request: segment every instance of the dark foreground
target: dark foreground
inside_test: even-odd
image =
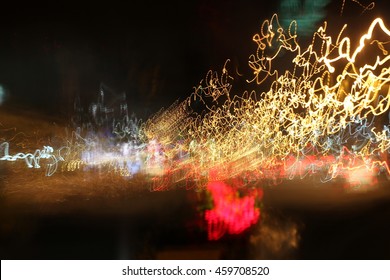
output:
[[[103,190],[101,195],[87,196],[83,193],[64,196],[60,199],[29,199],[20,195],[2,195],[0,203],[0,259],[256,259],[390,259],[390,187],[385,181],[378,189],[354,193],[346,192],[336,184],[330,185],[315,185],[307,180],[298,182],[289,182],[270,188],[265,188],[260,222],[240,235],[226,235],[218,241],[208,241],[206,228],[199,207],[202,203],[196,191],[174,190],[163,192],[151,192],[144,190],[105,196]]]

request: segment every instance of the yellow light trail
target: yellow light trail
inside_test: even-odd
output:
[[[285,164],[287,157],[293,157],[298,162],[314,156],[318,162],[323,157],[334,155],[334,161],[315,165],[326,167],[331,174],[339,174],[341,169],[346,170],[364,167],[372,171],[375,166],[389,174],[389,169],[386,159],[390,144],[389,125],[385,123],[390,104],[389,84],[390,80],[390,58],[386,44],[389,40],[390,32],[381,18],[375,19],[360,38],[356,48],[349,37],[342,37],[347,25],[341,29],[335,40],[328,34],[326,21],[313,35],[312,41],[305,49],[298,44],[298,25],[293,21],[286,31],[281,27],[276,14],[262,23],[259,33],[252,37],[257,46],[257,52],[249,57],[249,66],[253,71],[253,78],[247,82],[262,85],[266,81],[272,81],[269,89],[260,93],[254,92],[245,92],[240,96],[231,94],[233,79],[228,73],[226,62],[220,75],[210,70],[206,77],[188,98],[181,103],[177,103],[153,119],[146,129],[146,135],[159,130],[158,138],[167,144],[180,134],[183,139],[181,149],[189,151],[190,156],[185,163],[199,176],[207,176],[212,172],[217,172],[218,179],[233,177],[247,171],[256,171],[264,176],[264,170],[279,166],[285,166],[281,173],[288,171]],[[370,164],[350,165],[340,162],[341,154],[344,148],[351,150],[349,156],[352,162],[366,162],[371,159]],[[194,103],[202,104],[204,109],[201,113],[190,109]],[[286,61],[287,53],[291,54],[291,60]],[[285,53],[281,59],[281,51]]]
[[[233,93],[234,78],[229,74],[229,59],[223,67],[221,73],[210,70],[206,76],[185,100],[176,102],[166,109],[162,109],[142,124],[137,120],[130,120],[126,115],[123,121],[114,121],[113,136],[121,141],[113,143],[97,135],[81,136],[81,131],[75,131],[65,146],[59,148],[51,175],[60,163],[63,171],[87,170],[95,167],[109,170],[126,177],[131,177],[137,172],[145,173],[152,177],[152,189],[164,189],[177,182],[185,182],[203,187],[207,179],[223,180],[239,176],[245,177],[248,182],[264,178],[277,182],[285,178],[304,177],[315,173],[322,174],[322,181],[328,181],[349,172],[363,169],[375,174],[384,173],[390,176],[390,171],[387,159],[390,149],[390,127],[389,123],[390,95],[390,57],[389,53],[390,31],[381,18],[374,19],[356,42],[345,35],[347,24],[335,36],[329,35],[327,22],[318,28],[308,46],[301,46],[298,39],[299,27],[293,20],[286,30],[282,28],[276,14],[261,24],[259,33],[251,38],[257,47],[256,52],[249,56],[248,64],[254,76],[246,81],[256,86],[256,91],[246,91],[241,94]],[[14,160],[7,152],[1,160]],[[44,156],[54,153],[50,151],[39,151]],[[32,166],[32,162],[26,160],[27,166]],[[127,144],[123,139],[131,139]]]

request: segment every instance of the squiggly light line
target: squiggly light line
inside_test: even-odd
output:
[[[382,130],[378,128],[377,123],[382,122],[390,107],[390,96],[389,89],[390,75],[389,58],[382,36],[388,39],[390,32],[379,17],[371,23],[366,33],[361,36],[357,47],[352,49],[351,38],[341,36],[346,27],[342,28],[335,41],[326,33],[327,23],[318,29],[313,36],[312,42],[305,50],[297,43],[297,24],[292,22],[286,32],[279,24],[277,14],[262,24],[261,31],[252,38],[258,47],[257,52],[249,57],[249,65],[253,70],[254,78],[247,82],[255,82],[261,86],[266,80],[273,79],[270,89],[259,95],[255,92],[246,92],[241,96],[231,97],[232,79],[224,65],[221,76],[210,70],[206,77],[187,100],[164,112],[164,121],[153,119],[153,127],[160,127],[160,138],[174,139],[173,135],[167,137],[166,125],[161,124],[167,120],[180,122],[181,126],[176,126],[174,136],[178,132],[184,136],[185,149],[190,156],[187,162],[191,167],[191,176],[205,176],[212,168],[219,167],[221,179],[237,175],[247,170],[252,171],[259,170],[261,175],[269,174],[268,170],[284,166],[284,170],[278,170],[279,175],[289,173],[288,177],[292,178],[299,173],[302,179],[306,174],[312,174],[325,167],[328,171],[324,181],[337,177],[343,170],[347,171],[364,166],[369,170],[379,169],[383,172],[389,173],[388,163],[382,159],[389,150],[389,125],[384,125]],[[292,55],[290,69],[281,70],[275,66],[282,50]],[[351,150],[347,155],[355,165],[340,164],[342,151],[347,148]],[[206,108],[201,114],[191,110],[193,103],[202,104]],[[293,158],[295,162],[286,168],[286,158]],[[180,117],[175,118],[173,112],[179,110],[183,111]],[[370,164],[357,164],[370,160]],[[377,48],[369,49],[375,42]],[[283,65],[287,65],[284,54]],[[327,156],[334,155],[331,161]]]
[[[64,161],[64,159],[61,155],[61,152],[59,151],[57,156],[53,155],[54,149],[50,146],[46,146],[41,150],[37,149],[34,153],[17,153],[13,155],[9,155],[9,142],[3,142],[0,146],[3,155],[0,159],[2,161],[11,161],[24,160],[28,168],[41,168],[40,163],[41,159],[45,159],[51,161],[46,164],[46,176],[51,176],[56,172],[58,165],[58,161]]]
[[[239,95],[231,93],[234,80],[229,74],[227,61],[220,74],[210,70],[190,96],[181,102],[177,101],[168,108],[161,110],[143,123],[128,116],[127,111],[120,107],[121,114],[120,118],[109,119],[116,111],[105,105],[103,88],[99,94],[98,102],[93,104],[90,111],[91,121],[73,133],[74,139],[65,146],[66,156],[56,155],[47,147],[32,154],[18,154],[10,157],[8,150],[1,160],[24,159],[28,167],[39,166],[39,158],[51,158],[53,169],[57,169],[57,162],[63,161],[63,172],[104,166],[123,176],[132,177],[135,173],[142,172],[152,176],[153,190],[160,190],[179,181],[203,185],[212,172],[218,181],[237,176],[244,176],[249,180],[270,179],[277,181],[285,178],[304,177],[314,174],[321,174],[321,181],[328,181],[356,169],[363,168],[375,174],[383,173],[390,174],[386,159],[390,145],[390,127],[386,120],[390,105],[390,59],[387,48],[390,32],[381,18],[374,19],[354,49],[352,39],[343,36],[346,26],[338,33],[335,40],[328,34],[326,21],[314,34],[311,43],[304,49],[298,42],[298,26],[294,20],[286,31],[280,25],[276,14],[262,24],[259,33],[252,37],[257,47],[256,53],[249,57],[249,66],[253,71],[253,78],[247,82],[263,86],[267,80],[271,82],[268,89],[260,93],[253,91]]]

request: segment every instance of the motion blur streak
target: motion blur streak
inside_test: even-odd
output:
[[[292,21],[287,29],[282,28],[276,14],[263,22],[258,33],[252,37],[258,49],[249,58],[249,66],[253,71],[253,77],[247,81],[258,87],[270,87],[260,93],[256,91],[232,94],[234,78],[228,72],[229,60],[224,65],[220,74],[210,70],[191,95],[181,102],[176,101],[168,109],[162,109],[144,122],[128,115],[125,94],[115,98],[121,102],[116,110],[106,99],[104,86],[100,90],[97,100],[89,106],[90,119],[84,123],[78,119],[76,129],[63,146],[58,148],[58,155],[53,155],[54,148],[48,145],[32,154],[17,153],[13,156],[8,155],[8,143],[3,145],[5,153],[1,160],[24,159],[28,167],[38,168],[40,158],[51,158],[52,162],[47,175],[53,175],[60,161],[62,172],[97,170],[112,172],[131,179],[136,174],[144,174],[152,185],[151,190],[166,190],[178,184],[184,184],[189,187],[204,188],[211,176],[220,181],[239,176],[247,183],[262,179],[278,183],[285,179],[301,178],[316,175],[324,182],[341,177],[348,181],[372,182],[361,177],[390,176],[388,160],[390,141],[389,109],[390,105],[390,58],[388,44],[390,32],[381,18],[374,19],[356,42],[344,35],[346,24],[336,36],[327,35],[327,21],[314,32],[311,42],[306,47],[299,45],[297,21]],[[362,176],[349,175],[359,169]],[[75,110],[82,112],[76,101]],[[61,156],[61,150],[66,151],[66,156]]]

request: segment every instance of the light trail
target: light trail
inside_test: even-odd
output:
[[[249,65],[253,70],[254,78],[248,82],[255,82],[260,85],[266,80],[273,79],[270,89],[260,94],[253,92],[231,98],[230,94],[232,79],[228,74],[225,64],[220,78],[214,72],[209,72],[206,78],[187,101],[200,100],[205,104],[205,110],[200,114],[195,114],[184,127],[188,128],[192,164],[203,168],[203,173],[218,165],[226,173],[221,175],[221,179],[247,171],[259,170],[264,174],[277,162],[284,167],[287,158],[295,160],[291,166],[301,166],[278,171],[281,175],[287,172],[290,179],[298,175],[302,178],[323,168],[331,179],[348,170],[364,166],[369,170],[377,169],[389,174],[388,163],[384,159],[389,151],[389,125],[385,123],[390,104],[389,84],[390,78],[389,57],[385,48],[378,37],[384,37],[388,42],[390,34],[382,19],[378,18],[371,23],[366,33],[361,36],[357,47],[353,50],[351,38],[341,36],[346,27],[342,28],[335,41],[326,32],[327,27],[326,23],[314,33],[312,43],[304,50],[297,42],[297,26],[293,20],[286,32],[280,25],[276,14],[271,19],[263,22],[261,32],[252,38],[258,47],[256,54],[250,56]],[[289,64],[292,70],[279,71],[274,67],[282,49],[294,55]],[[340,164],[342,150],[352,150],[349,154],[349,160],[356,165]],[[371,164],[356,164],[358,158]],[[376,43],[376,54],[372,55],[372,47]],[[383,123],[382,130],[378,129],[378,122]],[[233,173],[227,170],[226,166],[232,166]],[[329,155],[333,155],[333,162],[329,162]],[[285,54],[283,65],[287,65]],[[307,158],[315,158],[310,162]],[[362,57],[366,63],[361,63]]]
[[[60,149],[55,156],[54,149],[50,146],[46,146],[41,150],[37,149],[34,153],[21,153],[21,152],[11,155],[10,156],[9,149],[9,142],[4,142],[0,144],[0,151],[2,156],[0,159],[0,161],[9,161],[13,162],[19,160],[24,160],[28,168],[41,168],[41,160],[43,159],[49,161],[46,164],[46,176],[52,176],[57,170],[59,161],[65,161],[61,154]]]
[[[252,37],[257,49],[248,62],[254,76],[246,81],[266,90],[259,92],[232,93],[234,81],[228,70],[229,60],[223,67],[221,73],[210,70],[191,95],[181,102],[176,101],[168,109],[162,109],[144,122],[128,114],[124,95],[114,97],[119,101],[116,107],[106,100],[105,87],[101,87],[97,101],[89,106],[89,119],[82,121],[82,117],[76,117],[79,126],[55,156],[52,146],[46,146],[32,154],[18,153],[11,157],[8,153],[8,144],[4,145],[6,152],[1,160],[10,161],[24,159],[28,167],[40,168],[39,160],[43,158],[52,160],[50,171],[46,175],[52,175],[61,161],[61,172],[97,170],[101,172],[110,172],[130,178],[139,173],[148,176],[153,190],[164,190],[182,183],[188,188],[203,188],[212,175],[218,181],[240,176],[247,178],[249,182],[265,179],[279,183],[286,179],[303,178],[307,176],[319,176],[321,182],[326,182],[341,177],[348,179],[349,173],[363,169],[373,176],[390,175],[388,160],[390,141],[390,58],[389,51],[390,31],[380,17],[371,22],[357,41],[343,35],[347,28],[346,24],[334,37],[327,33],[328,26],[326,22],[315,31],[308,46],[301,46],[298,39],[299,29],[296,21],[292,21],[287,29],[282,28],[276,14],[261,24],[259,33]],[[83,112],[78,101],[75,107],[79,113]]]

